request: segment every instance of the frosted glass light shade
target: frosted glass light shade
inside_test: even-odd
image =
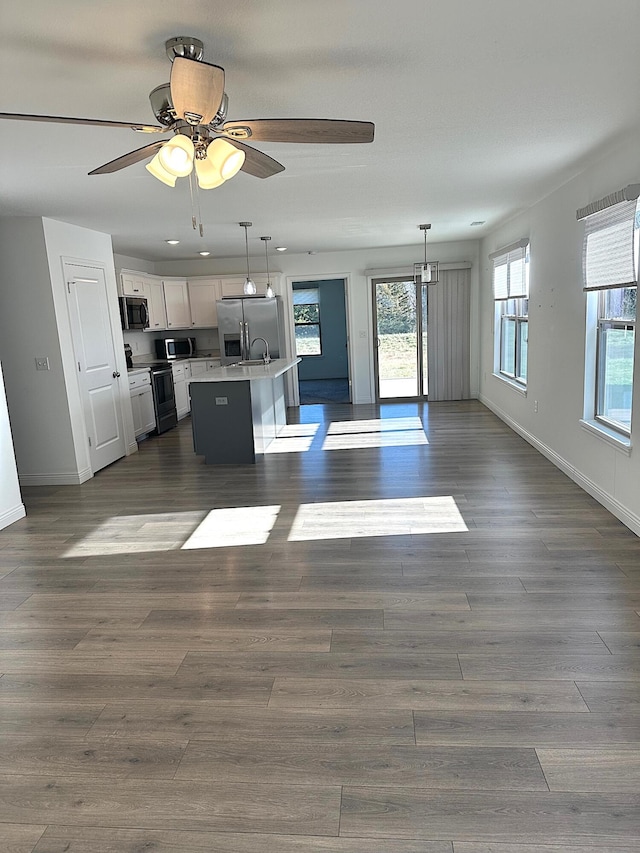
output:
[[[223,184],[226,180],[222,176],[217,168],[207,159],[202,160],[196,159],[195,166],[199,187],[203,189],[209,189],[217,187]]]
[[[237,148],[227,141],[221,138],[217,138],[209,144],[207,151],[207,159],[213,167],[217,169],[223,180],[227,180],[235,175],[241,168],[244,163],[245,157],[245,152]]]
[[[194,145],[190,138],[181,134],[176,134],[172,139],[167,141],[158,154],[161,164],[166,171],[176,177],[185,177],[189,175],[193,169],[194,153]]]
[[[255,283],[248,277],[245,281],[243,291],[245,295],[256,295],[257,289]]]
[[[164,168],[161,163],[159,157],[159,153],[154,156],[154,157],[145,167],[152,175],[162,182],[171,187],[175,187],[176,177],[168,172]]]

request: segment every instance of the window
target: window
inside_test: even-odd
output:
[[[598,303],[596,375],[596,395],[595,418],[629,435],[631,427],[631,408],[633,385],[634,348],[636,317],[636,287],[602,290],[598,294]]]
[[[587,297],[587,361],[585,375],[585,419],[628,438],[631,434],[635,334],[637,306],[638,243],[640,231],[640,213],[637,202],[640,186],[629,187],[578,212],[578,218],[585,218],[585,231],[583,247],[583,282]]]
[[[320,316],[319,291],[317,287],[306,287],[293,290],[293,309],[295,329],[296,351],[296,356],[318,356],[322,354]]]
[[[499,372],[503,375],[526,386],[527,374],[528,318],[528,299],[524,298],[500,300],[500,353]]]
[[[529,259],[529,242],[526,237],[518,242],[496,252],[490,256],[493,262],[493,282],[495,306],[495,356],[494,373],[525,388],[527,382],[528,329]]]

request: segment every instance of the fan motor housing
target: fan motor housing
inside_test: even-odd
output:
[[[204,53],[204,45],[202,41],[194,37],[179,36],[170,39],[165,42],[166,53],[171,62],[176,56],[198,61],[202,60]]]

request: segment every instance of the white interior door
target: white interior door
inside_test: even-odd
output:
[[[123,431],[119,384],[119,373],[116,366],[111,322],[108,307],[107,287],[104,272],[101,268],[83,267],[69,264],[65,266],[70,319],[86,428],[88,438],[91,468],[95,472],[125,455],[126,449]]]

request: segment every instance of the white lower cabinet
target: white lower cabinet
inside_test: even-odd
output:
[[[147,434],[156,428],[156,423],[150,375],[149,371],[129,375],[129,384],[134,427],[134,434],[136,438]]]
[[[191,376],[191,370],[188,362],[180,364],[173,364],[172,367],[177,414],[179,420],[189,414],[190,410],[190,400],[188,390],[188,383]]]

